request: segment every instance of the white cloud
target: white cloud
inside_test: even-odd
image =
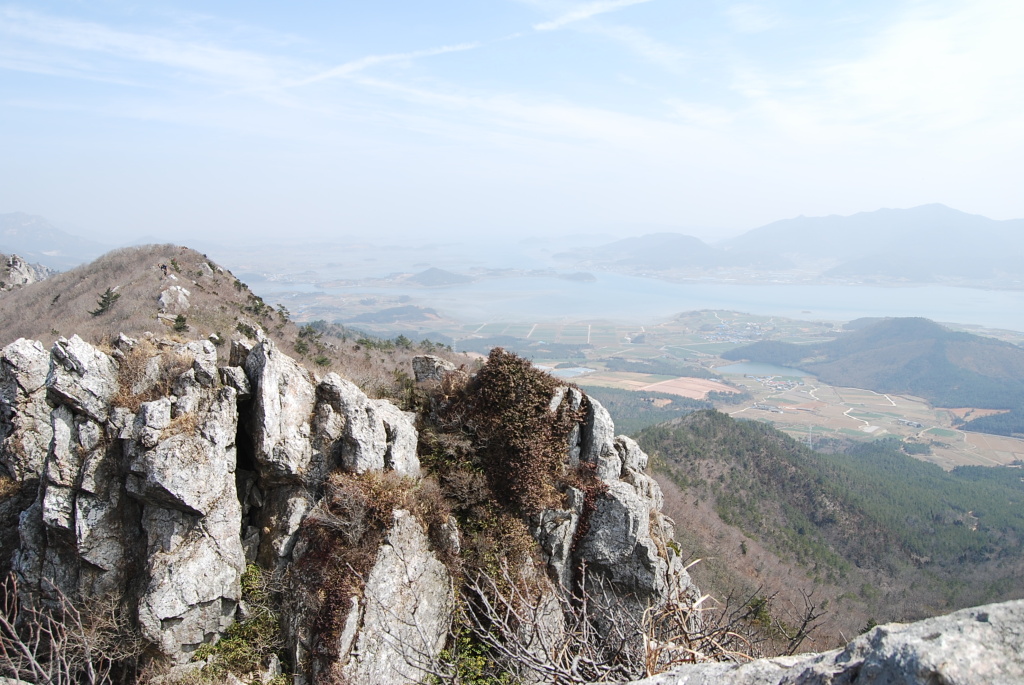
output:
[[[536,24],[532,27],[538,31],[549,31],[559,29],[572,23],[588,19],[595,16],[630,6],[648,2],[652,0],[601,0],[580,5],[549,21]]]
[[[38,45],[43,45],[86,53],[99,54],[169,67],[205,77],[229,82],[236,85],[249,87],[278,81],[281,63],[253,53],[177,40],[156,35],[119,31],[94,23],[67,19],[6,8],[0,10],[0,33]],[[32,53],[37,68],[41,71],[56,58],[51,52],[44,50]],[[93,67],[80,62],[79,67],[84,72]]]
[[[763,7],[755,4],[737,4],[728,8],[727,13],[735,29],[741,33],[758,33],[770,30],[776,27],[781,23],[778,17]]]
[[[300,86],[334,78],[343,78],[380,64],[398,62],[407,62],[420,58],[455,52],[467,51],[480,47],[480,43],[474,42],[462,44],[411,52],[369,56],[351,61],[290,84],[294,86]]]
[[[939,6],[915,4],[887,27],[864,40],[859,55],[844,60],[822,61],[783,73],[772,73],[748,64],[736,70],[733,87],[750,104],[747,113],[784,133],[790,139],[837,148],[850,144],[876,144],[907,148],[938,148],[1024,144],[1024,128],[1019,125],[1024,96],[1024,5],[1012,0],[956,0]]]
[[[677,71],[683,68],[687,55],[683,50],[657,40],[642,30],[627,26],[591,26],[586,31],[605,36],[617,42],[647,61],[673,71]]]

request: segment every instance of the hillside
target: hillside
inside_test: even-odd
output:
[[[907,394],[923,398],[939,407],[971,407],[1014,410],[1024,405],[1024,348],[1006,342],[962,332],[953,332],[929,320],[920,318],[879,319],[863,326],[853,321],[853,329],[832,341],[799,345],[774,341],[759,342],[725,352],[722,357],[732,360],[747,360],[800,368],[833,385],[868,389],[881,393]]]
[[[1,347],[19,338],[38,340],[48,347],[58,338],[75,334],[95,344],[109,344],[121,333],[138,338],[147,333],[182,340],[210,339],[222,346],[233,336],[253,339],[260,330],[318,374],[337,370],[375,397],[389,396],[402,391],[403,377],[395,372],[407,369],[414,354],[425,352],[449,354],[433,345],[419,346],[404,338],[400,344],[369,338],[356,331],[321,322],[300,327],[292,322],[285,307],[272,308],[230,272],[194,250],[175,245],[153,245],[117,249],[90,263],[0,296]],[[106,311],[95,315],[108,288],[114,299]]]
[[[827,602],[830,611],[821,636],[836,638],[856,632],[870,620],[909,620],[976,603],[1024,596],[1022,540],[1024,536],[1024,489],[1018,468],[961,467],[949,473],[904,454],[897,439],[852,446],[837,454],[815,453],[765,423],[735,420],[716,411],[702,411],[638,433],[637,442],[651,454],[666,492],[666,512],[681,522],[679,544],[703,561],[691,570],[703,589],[717,596],[779,593],[774,603],[780,611],[802,602],[801,590]]]

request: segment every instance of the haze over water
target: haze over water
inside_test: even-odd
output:
[[[600,273],[594,282],[576,282],[547,277],[518,277],[486,279],[463,285],[431,288],[358,286],[324,289],[324,293],[409,296],[410,304],[437,309],[439,313],[469,322],[478,321],[562,319],[605,319],[650,324],[687,310],[720,309],[799,319],[846,321],[862,317],[888,316],[899,317],[919,316],[942,322],[1024,331],[1024,291],[988,290],[939,286],[891,287],[828,285],[756,285],[709,283],[680,284],[637,277]],[[285,290],[307,290],[291,284],[260,283],[258,290],[283,295]]]

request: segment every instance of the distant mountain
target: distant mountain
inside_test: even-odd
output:
[[[767,269],[791,268],[793,263],[774,252],[753,252],[745,250],[734,250],[728,251],[713,247],[694,237],[676,233],[654,233],[620,240],[598,247],[557,254],[557,258],[570,259],[585,264],[601,264],[612,267],[664,271],[683,268],[745,267]]]
[[[30,262],[36,262],[52,269],[66,270],[94,259],[106,252],[109,248],[97,242],[69,234],[55,227],[42,217],[19,212],[4,214],[0,214],[0,251],[8,254],[15,253]]]
[[[937,203],[908,209],[884,209],[847,216],[801,217],[779,221],[754,229],[722,244],[728,250],[778,253],[799,262],[823,262],[833,265],[823,273],[826,277],[902,279],[918,282],[937,282],[955,280],[1024,279],[1024,219],[1000,221],[965,213]]]
[[[656,272],[671,278],[708,270],[739,270],[722,276],[752,280],[765,279],[775,282],[808,282],[813,280],[894,283],[941,283],[962,286],[1024,287],[1024,223],[1024,219],[999,221],[958,211],[938,203],[909,209],[884,209],[847,216],[801,217],[774,222],[712,246],[692,236],[675,233],[654,233],[620,240],[600,246],[559,253],[554,256],[583,267],[647,275]]]
[[[430,268],[426,270],[408,278],[408,281],[424,286],[433,287],[462,284],[472,282],[472,277],[454,273],[438,268]]]
[[[921,318],[893,318],[878,320],[863,327],[854,321],[853,330],[830,342],[799,344],[765,341],[731,350],[723,354],[724,358],[786,365],[802,369],[833,385],[864,388],[883,393],[907,394],[925,398],[936,406],[1011,409],[1024,405],[1024,348],[991,338],[951,331],[929,320]]]

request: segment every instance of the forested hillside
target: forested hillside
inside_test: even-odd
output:
[[[819,599],[828,599],[832,614],[828,629],[846,634],[863,626],[867,620],[906,620],[972,604],[1024,596],[1022,540],[1024,536],[1024,487],[1021,468],[962,467],[948,473],[908,456],[896,438],[854,445],[834,454],[814,452],[765,423],[735,420],[711,409],[639,432],[637,440],[653,457],[664,480],[675,486],[666,488],[667,510],[678,520],[685,520],[682,543],[697,557],[712,553],[715,558],[697,565],[693,571],[704,589],[719,596],[760,590],[765,595],[780,591],[780,600],[800,601],[796,589],[817,590]]]

